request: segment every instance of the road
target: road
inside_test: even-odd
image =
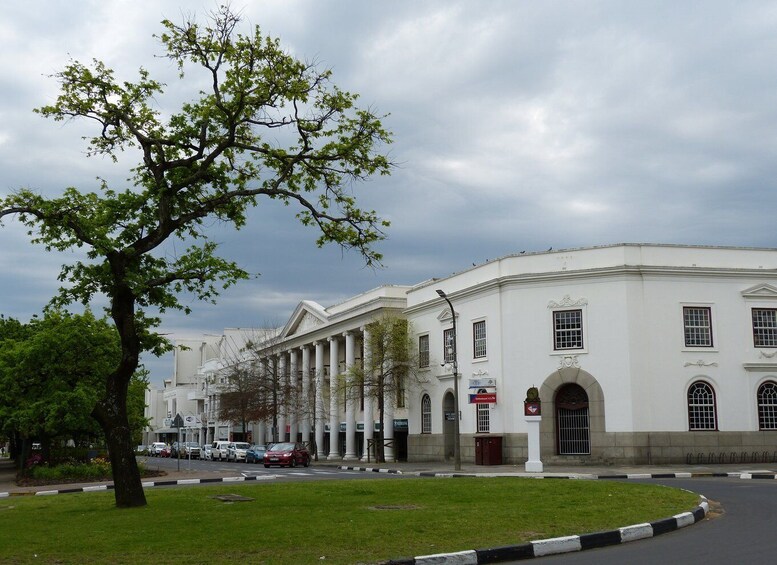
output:
[[[653,538],[616,546],[542,558],[537,562],[543,565],[556,564],[594,564],[601,565],[616,564],[643,565],[661,563],[702,563],[709,565],[743,563],[772,563],[777,561],[777,538],[774,534],[773,521],[777,515],[777,480],[706,479],[694,479],[674,479],[645,481],[683,488],[702,494],[711,501],[713,509],[720,503],[723,512],[720,516],[706,519],[692,526]]]

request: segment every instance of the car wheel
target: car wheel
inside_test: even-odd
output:
[[[297,463],[296,458],[293,457],[291,458],[290,467],[296,467],[297,465]]]
[[[308,467],[310,464],[310,457],[306,457],[303,464],[305,466],[303,467]]]
[[[270,468],[270,465],[268,464],[264,464],[265,469],[266,468]]]

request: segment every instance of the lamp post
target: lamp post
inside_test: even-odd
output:
[[[457,347],[456,316],[453,306],[444,291],[439,289],[435,292],[445,300],[450,308],[453,325],[452,345],[453,361],[454,399],[454,467],[456,471],[461,470],[460,426],[459,421],[459,403],[458,380]]]

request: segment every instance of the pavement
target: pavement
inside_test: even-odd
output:
[[[361,462],[319,461],[312,464],[316,467],[329,467],[355,471],[438,477],[475,476],[484,477],[509,476],[551,479],[604,480],[658,478],[662,479],[716,477],[747,480],[758,479],[777,480],[777,464],[668,465],[664,466],[545,466],[543,473],[526,473],[523,465],[502,465],[486,466],[463,463],[460,470],[454,470],[453,465],[445,462],[406,462],[375,464]],[[511,561],[609,546],[653,537],[692,525],[704,519],[709,511],[709,502],[702,496],[698,505],[689,511],[648,523],[628,525],[609,531],[552,538],[515,545],[412,557],[388,562],[391,565],[473,565]],[[111,482],[34,486],[18,486],[15,481],[15,470],[12,462],[7,459],[0,459],[0,499],[13,496],[48,495],[105,490],[113,488]],[[144,481],[144,487],[184,485],[258,480],[256,475],[243,476],[237,469],[231,473],[215,468],[206,470],[184,469],[166,471],[165,475]],[[154,458],[149,458],[147,464],[152,470]]]

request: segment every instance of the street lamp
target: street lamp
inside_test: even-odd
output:
[[[445,300],[450,308],[453,324],[452,347],[453,359],[454,397],[454,467],[457,471],[461,470],[460,426],[459,421],[459,403],[458,380],[457,347],[456,316],[453,306],[444,291],[439,289],[435,292]]]

